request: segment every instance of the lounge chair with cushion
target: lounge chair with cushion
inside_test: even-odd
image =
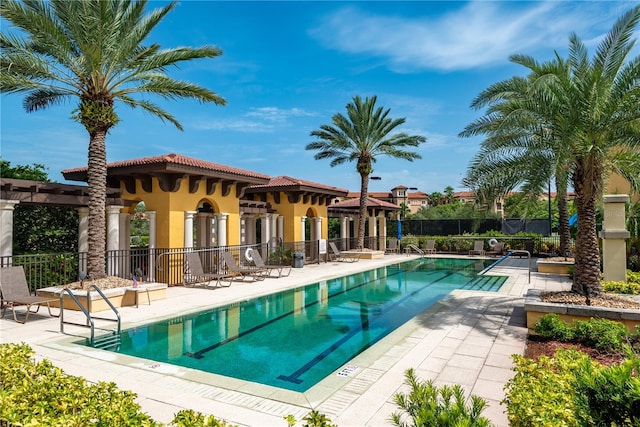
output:
[[[334,242],[329,242],[329,247],[330,245],[331,252],[329,256],[332,261],[345,262],[355,262],[359,260],[359,258],[355,257],[345,256],[337,247]]]
[[[399,253],[399,250],[398,239],[394,237],[389,240],[389,244],[385,251],[388,253]]]
[[[256,267],[261,268],[266,270],[269,277],[273,272],[277,274],[277,276],[271,276],[273,277],[285,277],[289,275],[291,271],[292,267],[291,265],[269,265],[265,264],[258,250],[252,248],[251,253],[251,258]]]
[[[0,291],[2,295],[2,313],[0,318],[4,318],[7,308],[12,308],[14,320],[19,323],[25,323],[31,313],[37,313],[41,305],[46,304],[50,316],[59,317],[52,314],[51,310],[50,303],[59,301],[58,298],[35,296],[31,294],[26,279],[23,266],[13,266],[0,268]],[[25,316],[23,320],[18,320],[15,307],[25,305],[26,307]],[[35,312],[31,312],[31,306],[37,306]]]
[[[480,240],[476,240],[474,244],[474,248],[473,249],[469,251],[469,255],[477,255],[484,256],[485,254],[484,245],[484,241]]]
[[[268,273],[268,270],[264,268],[252,267],[239,266],[236,261],[232,253],[228,251],[224,251],[222,254],[222,258],[225,264],[226,272],[231,275],[242,278],[242,279],[247,278],[254,280],[252,281],[263,280]]]
[[[428,240],[424,248],[422,249],[425,254],[436,254],[435,244],[435,240]]]
[[[206,273],[203,268],[200,256],[197,252],[191,252],[186,254],[185,272],[184,279],[184,285],[187,287],[192,287],[200,283],[204,283],[205,288],[224,286],[230,286],[231,284],[232,275],[224,273]],[[222,280],[228,278],[229,278],[229,282],[227,285],[223,285]],[[213,286],[210,285],[214,282]]]

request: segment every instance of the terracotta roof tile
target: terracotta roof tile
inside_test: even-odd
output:
[[[119,161],[106,164],[108,168],[118,168],[153,165],[169,164],[185,166],[203,169],[215,172],[219,172],[249,177],[265,179],[271,178],[267,175],[247,170],[233,167],[172,153],[162,155]],[[86,166],[82,167],[70,169],[62,171],[62,174],[86,171],[89,167]]]
[[[250,186],[249,189],[260,188],[276,188],[297,187],[302,186],[316,189],[347,194],[348,190],[301,179],[287,176],[279,176],[275,177],[272,177],[267,184]]]
[[[367,206],[370,207],[380,207],[385,208],[391,210],[400,210],[400,207],[394,204],[380,200],[376,199],[377,198],[368,197]],[[352,198],[335,203],[329,206],[332,208],[346,208],[359,207],[360,205],[359,198]]]

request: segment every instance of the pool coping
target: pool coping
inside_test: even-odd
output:
[[[215,396],[219,396],[225,401],[227,392],[237,392],[301,408],[305,411],[316,408],[346,386],[358,375],[372,368],[378,360],[396,345],[421,327],[424,321],[449,308],[449,302],[458,295],[485,293],[489,295],[498,295],[508,293],[512,286],[511,277],[507,276],[499,291],[466,290],[455,289],[416,316],[410,319],[304,392],[299,392],[226,376],[142,358],[84,346],[73,343],[81,339],[89,338],[89,333],[68,334],[63,338],[45,344],[46,347],[109,363],[113,363],[129,368],[170,376],[215,388],[209,392]],[[123,324],[122,329],[130,329],[139,326],[176,317],[176,312],[156,317]],[[317,283],[317,279],[274,291],[265,290],[253,294],[252,298],[268,295],[285,290],[294,289]],[[412,260],[420,257],[402,257],[358,272],[366,271]],[[206,308],[215,308],[230,304],[227,300],[213,305]],[[321,280],[329,280],[345,276],[345,274],[335,274]],[[458,259],[462,257],[444,255],[435,258],[451,258]],[[202,311],[202,307],[192,309],[191,313]],[[486,275],[504,276],[502,274],[492,272]],[[349,371],[345,376],[337,374]]]

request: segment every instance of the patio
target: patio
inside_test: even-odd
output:
[[[334,375],[328,383],[302,394],[97,350],[65,344],[73,338],[59,333],[59,320],[40,313],[32,316],[27,324],[21,325],[8,318],[0,320],[2,342],[26,342],[35,350],[38,358],[47,358],[70,375],[82,376],[90,381],[114,381],[120,389],[134,390],[144,411],[160,422],[168,423],[180,409],[191,409],[216,416],[241,426],[286,426],[283,416],[292,414],[299,420],[313,408],[325,414],[339,427],[388,425],[388,416],[397,409],[392,399],[392,394],[403,389],[404,370],[413,367],[420,378],[434,380],[436,384],[460,384],[468,394],[475,394],[487,400],[490,406],[483,412],[496,426],[507,427],[507,419],[499,402],[504,398],[503,386],[512,375],[510,354],[524,352],[527,329],[524,308],[524,296],[528,289],[551,290],[566,289],[571,285],[567,277],[532,273],[529,285],[526,259],[509,259],[491,272],[510,276],[500,292],[456,291],[349,362],[349,366],[358,366],[345,376]],[[407,260],[407,255],[385,255],[383,259],[361,260],[356,263],[326,263],[308,265],[291,271],[290,276],[253,283],[234,283],[230,288],[210,289],[169,287],[166,299],[135,307],[120,308],[124,329],[154,320],[231,302]],[[66,326],[66,334],[85,335],[88,331],[84,328]]]

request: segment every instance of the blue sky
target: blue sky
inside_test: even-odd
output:
[[[162,22],[148,40],[164,47],[215,45],[223,50],[222,57],[197,61],[169,72],[172,77],[191,81],[211,89],[228,101],[225,107],[180,100],[167,102],[155,98],[184,125],[184,132],[144,112],[117,105],[121,121],[107,136],[108,162],[162,154],[177,153],[271,175],[287,175],[359,192],[359,178],[352,163],[331,168],[328,160],[313,160],[314,152],[304,149],[312,139],[310,132],[331,121],[333,114],[342,112],[355,95],[378,97],[378,105],[390,110],[391,118],[407,118],[399,130],[428,138],[418,150],[423,159],[412,162],[379,157],[373,174],[383,179],[370,182],[370,191],[386,191],[400,184],[430,193],[451,185],[457,191],[467,190],[460,182],[481,139],[459,139],[456,134],[483,112],[469,109],[470,102],[482,89],[500,80],[525,73],[524,69],[508,62],[509,55],[517,53],[531,55],[540,61],[552,58],[555,50],[565,55],[570,33],[575,32],[587,45],[591,54],[618,17],[635,3],[623,1],[541,2],[508,1],[316,2],[246,2],[182,1]],[[0,155],[14,166],[35,163],[45,164],[53,181],[64,182],[60,170],[86,165],[88,137],[83,127],[69,118],[76,101],[33,113],[24,112],[21,95],[1,95]],[[151,1],[150,8],[165,4]]]

